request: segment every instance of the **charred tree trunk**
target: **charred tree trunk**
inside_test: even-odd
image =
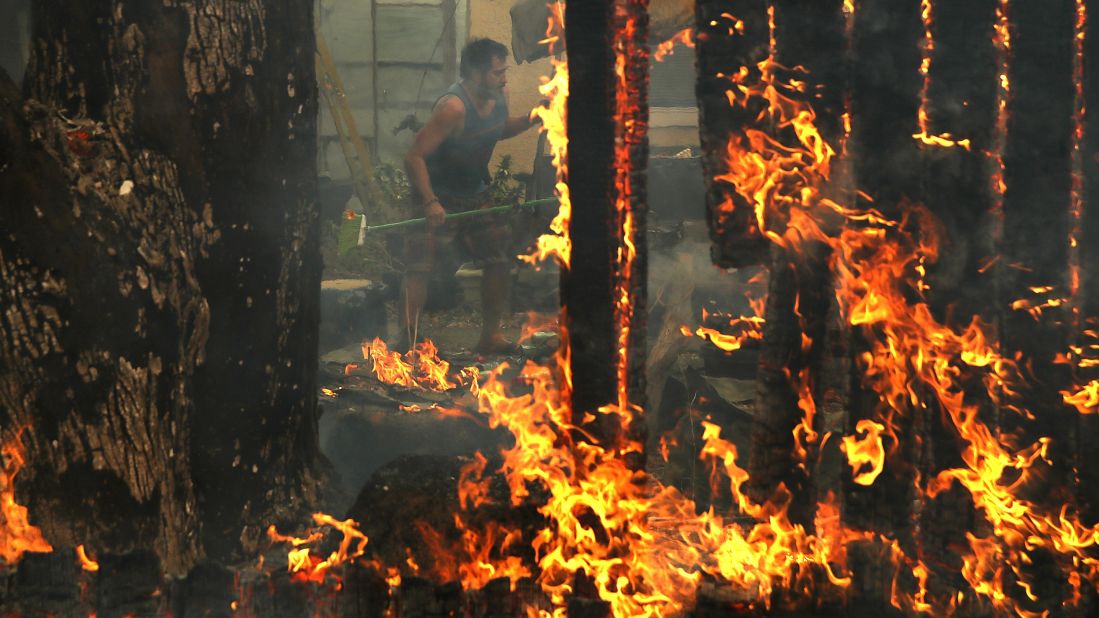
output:
[[[315,373],[320,271],[317,218],[312,199],[315,169],[312,3],[256,0],[238,3],[211,0],[176,4],[133,0],[107,4],[46,1],[34,6],[32,62],[25,81],[26,102],[9,85],[4,89],[0,157],[0,228],[0,292],[9,308],[0,319],[0,426],[5,444],[21,440],[29,465],[17,479],[17,495],[54,545],[84,544],[103,555],[153,548],[168,573],[183,573],[203,555],[228,560],[252,549],[268,522],[305,512],[316,484],[310,480],[316,453]]]
[[[642,405],[644,389],[645,319],[645,167],[647,156],[647,3],[642,0],[620,0],[606,3],[570,3],[566,9],[566,31],[570,76],[567,119],[569,143],[568,180],[572,203],[571,238],[571,267],[563,273],[561,292],[571,350],[572,406],[578,420],[608,404],[622,403],[623,388],[629,402]],[[593,433],[608,444],[617,443],[622,429],[630,439],[644,443],[643,421],[625,429],[605,416]],[[624,55],[622,80],[616,76],[616,54]],[[622,260],[631,243],[637,252],[629,264]],[[630,312],[623,313],[622,295],[628,296]],[[625,344],[625,372],[623,376],[620,349]],[[623,327],[629,330],[623,342]]]

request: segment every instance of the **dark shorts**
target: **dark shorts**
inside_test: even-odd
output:
[[[507,214],[494,214],[449,221],[433,230],[423,225],[406,234],[404,249],[405,272],[430,273],[443,250],[454,249],[463,261],[471,262],[479,268],[495,264],[508,264],[516,258],[511,248],[512,236]],[[445,210],[450,214],[491,207],[486,194],[474,198],[465,199],[447,198],[440,199]]]

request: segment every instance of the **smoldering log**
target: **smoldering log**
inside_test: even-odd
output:
[[[613,291],[616,238],[613,197],[614,87],[610,68],[613,64],[613,51],[610,44],[613,3],[569,3],[566,7],[566,37],[570,69],[567,120],[569,144],[568,182],[572,204],[572,216],[569,233],[572,245],[571,272],[562,273],[560,299],[567,312],[568,334],[572,348],[573,392],[573,410],[593,410],[617,398],[615,367],[616,351]]]
[[[102,555],[154,548],[167,573],[182,574],[201,555],[226,559],[250,552],[270,521],[304,516],[315,496],[317,319],[320,271],[317,215],[314,205],[316,100],[311,3],[258,1],[228,5],[212,1],[178,6],[134,1],[107,5],[42,2],[33,6],[33,55],[25,86],[30,100],[20,102],[10,84],[4,88],[3,159],[0,175],[5,194],[2,293],[13,311],[0,322],[6,442],[21,430],[29,461],[17,488],[36,521],[55,544],[85,544]]]

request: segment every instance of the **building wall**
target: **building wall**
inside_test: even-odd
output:
[[[511,114],[516,115],[529,112],[542,98],[538,91],[542,76],[548,77],[552,72],[552,62],[548,58],[529,63],[517,64],[511,59],[508,75],[508,101]],[[511,49],[511,25],[510,10],[514,0],[472,0],[470,7],[470,37],[488,37],[501,42]],[[538,141],[538,131],[534,129],[498,144],[493,163],[493,169],[503,155],[512,156],[514,171],[531,172]]]
[[[699,141],[696,110],[676,108],[667,110],[657,107],[652,110],[652,120],[650,128],[650,146],[654,149],[680,149],[690,147],[697,151]],[[470,0],[470,36],[483,36],[495,39],[511,48],[511,21],[509,12],[515,0]],[[513,114],[529,111],[541,98],[538,89],[541,77],[551,75],[552,65],[548,58],[531,63],[516,64],[512,60],[512,67],[509,71],[509,106]],[[539,135],[532,130],[498,145],[493,166],[503,155],[511,155],[515,171],[531,172]],[[652,88],[664,91],[669,89],[684,90],[687,97],[693,100],[693,50],[681,48],[668,59],[680,63],[685,60],[690,71],[688,82],[680,83],[682,75],[677,70],[653,72],[657,81]]]
[[[455,50],[435,49],[445,17],[437,8],[442,0],[378,0],[378,60],[391,63],[378,69],[378,96],[374,92],[371,4],[370,0],[320,0],[318,16],[320,31],[328,42],[361,135],[375,149],[377,162],[399,165],[414,135],[407,129],[393,135],[393,129],[411,112],[421,121],[426,120],[435,99],[449,85],[441,70],[425,70],[415,63],[426,63],[434,52],[434,62],[439,62],[444,52],[455,56],[468,37],[491,37],[511,49],[511,25],[510,10],[515,0],[458,0],[454,17],[456,28]],[[683,48],[653,71],[653,104],[649,141],[654,150],[677,150],[698,145],[697,112],[689,106],[693,101],[693,52]],[[508,96],[511,114],[527,114],[542,98],[537,88],[552,72],[552,63],[548,58],[529,63],[510,62]],[[336,180],[348,178],[348,172],[327,107],[322,102],[320,123],[320,169]],[[497,145],[493,168],[504,155],[511,155],[515,172],[531,172],[538,142],[538,131],[533,129]],[[378,100],[377,127],[374,126],[374,99]]]

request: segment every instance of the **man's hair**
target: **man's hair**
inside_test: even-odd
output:
[[[508,49],[501,43],[489,38],[477,38],[468,42],[462,49],[459,71],[462,77],[471,77],[475,71],[483,72],[491,69],[494,57],[506,60],[508,56]]]

